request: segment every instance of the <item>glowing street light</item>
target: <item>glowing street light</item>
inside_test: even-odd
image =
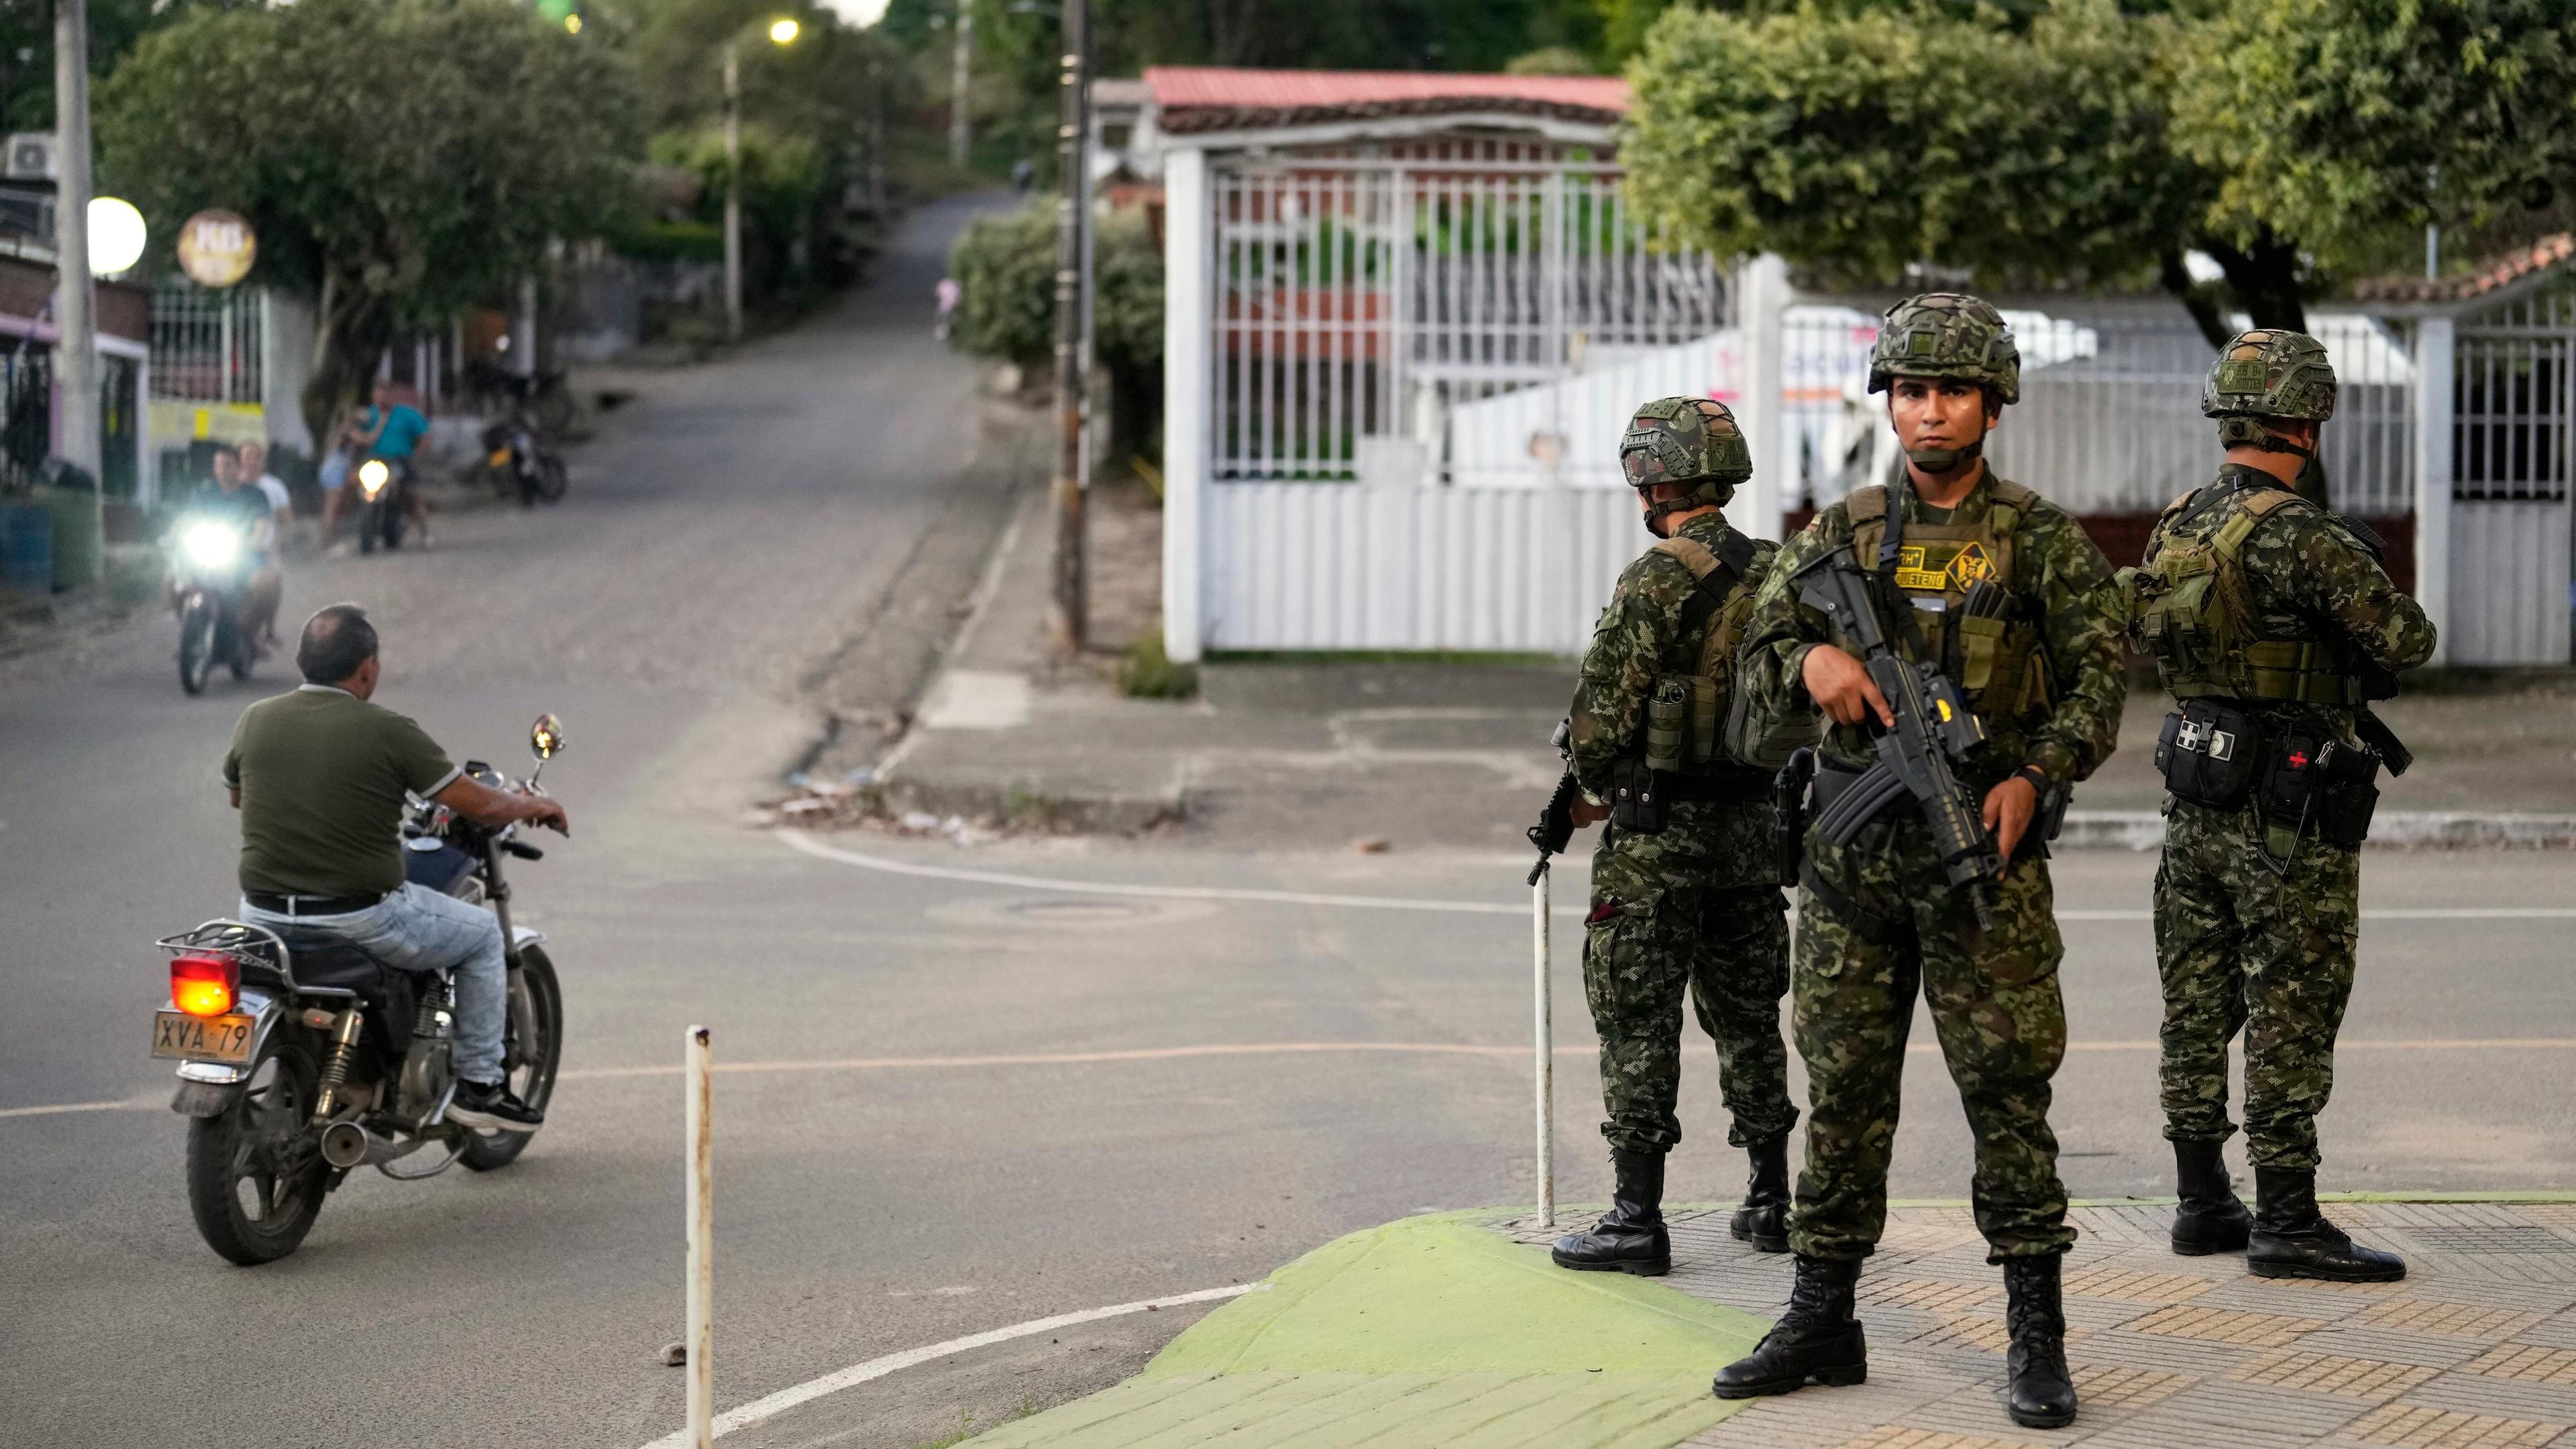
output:
[[[783,18],[774,22],[768,29],[768,35],[772,42],[782,46],[790,44],[797,39],[800,29],[798,22],[791,18]]]
[[[133,205],[116,197],[98,196],[87,202],[88,248],[91,270],[94,275],[112,276],[127,271],[140,259],[148,239],[145,219]]]
[[[739,340],[742,333],[742,274],[740,228],[740,105],[737,48],[729,39],[722,50],[724,139],[727,175],[723,230],[724,252],[724,289],[729,339]],[[770,24],[766,33],[773,44],[783,47],[796,41],[801,29],[794,18],[779,18]]]

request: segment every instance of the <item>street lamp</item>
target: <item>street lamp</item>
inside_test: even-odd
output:
[[[738,53],[736,42],[728,39],[723,50],[724,136],[727,180],[723,223],[725,300],[729,340],[739,340],[743,330],[741,238],[741,205]],[[800,27],[793,18],[782,18],[769,25],[767,33],[772,43],[783,47],[797,39]]]

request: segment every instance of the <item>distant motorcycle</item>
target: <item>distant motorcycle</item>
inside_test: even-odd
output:
[[[409,461],[369,457],[359,467],[357,477],[362,499],[359,527],[359,545],[361,553],[372,553],[380,540],[388,550],[400,549],[406,517],[406,495],[414,483]]]
[[[449,978],[400,972],[335,938],[218,918],[157,943],[169,954],[170,1004],[156,1013],[152,1056],[180,1060],[173,1109],[190,1119],[184,1158],[187,1197],[200,1235],[221,1257],[246,1267],[283,1258],[303,1242],[328,1195],[359,1167],[372,1165],[396,1180],[426,1179],[458,1161],[481,1172],[515,1161],[535,1132],[482,1132],[445,1119],[457,1086],[450,1057],[455,998]],[[560,987],[541,933],[512,925],[501,856],[540,860],[543,851],[516,838],[518,826],[489,830],[440,806],[416,801],[404,826],[407,875],[412,882],[493,909],[509,945],[503,1072],[516,1096],[542,1111],[557,1077],[564,1021]],[[564,747],[561,724],[548,714],[530,732],[539,767]],[[464,769],[495,789],[509,783],[479,761]]]
[[[252,540],[237,521],[194,513],[182,519],[174,535],[172,577],[180,624],[178,667],[183,690],[192,696],[202,692],[217,665],[229,665],[236,679],[248,679],[256,659],[256,647],[241,625],[242,603],[258,558]]]
[[[539,442],[536,429],[524,406],[487,426],[482,435],[487,467],[503,497],[515,496],[524,507],[532,507],[539,502],[558,503],[567,491],[568,475],[562,459]]]

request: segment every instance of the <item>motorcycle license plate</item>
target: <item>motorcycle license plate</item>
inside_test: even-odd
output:
[[[152,1055],[158,1058],[184,1058],[238,1065],[248,1063],[255,1017],[239,1013],[204,1019],[174,1010],[158,1011]]]

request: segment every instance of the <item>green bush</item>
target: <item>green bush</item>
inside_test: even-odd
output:
[[[963,289],[956,331],[960,345],[970,353],[1031,367],[1052,358],[1055,336],[1056,199],[1042,196],[1009,213],[985,218],[970,226],[951,251],[950,272]],[[1163,264],[1139,209],[1100,217],[1094,244],[1094,349],[1097,360],[1114,371],[1133,372],[1158,366],[1162,356]]]
[[[1165,651],[1159,622],[1126,652],[1117,669],[1117,682],[1122,693],[1131,698],[1164,699],[1184,699],[1196,695],[1198,679],[1195,665],[1172,663]]]

